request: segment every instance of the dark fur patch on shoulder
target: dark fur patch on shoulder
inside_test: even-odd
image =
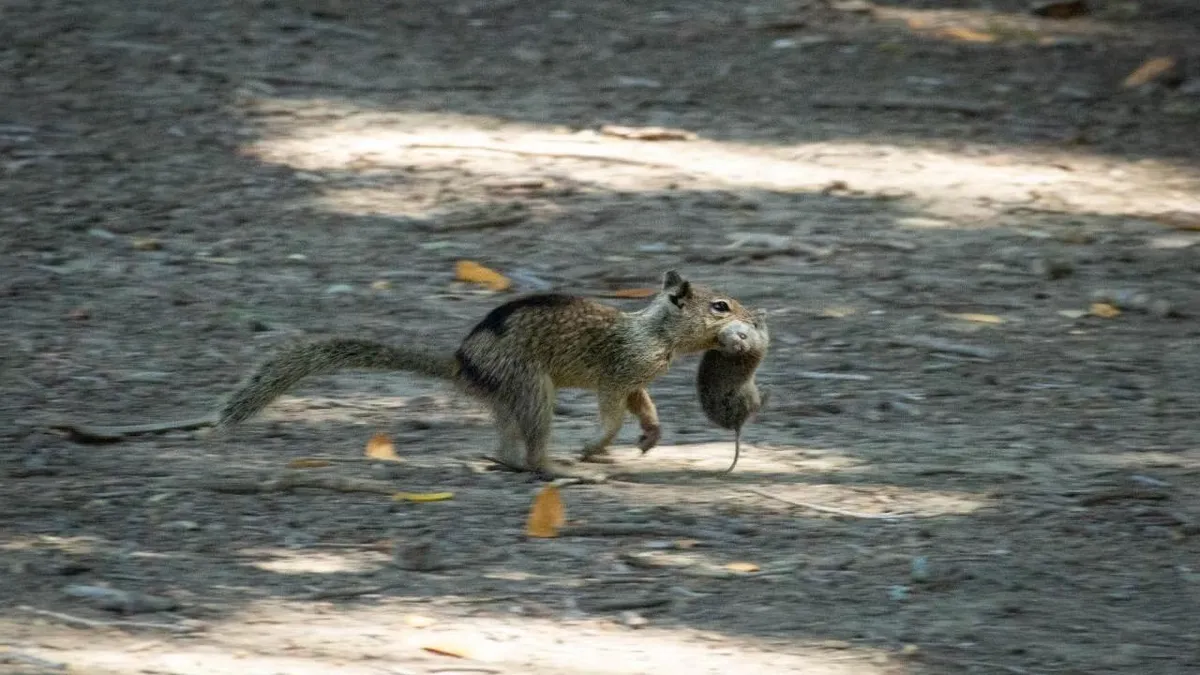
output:
[[[559,307],[569,305],[579,301],[579,297],[563,294],[548,293],[530,295],[510,301],[497,307],[488,313],[471,331],[470,336],[482,332],[489,332],[498,336],[503,335],[507,328],[507,323],[512,314],[522,309],[541,307]]]
[[[500,382],[490,374],[479,369],[460,348],[455,353],[455,358],[457,362],[460,377],[467,383],[489,393],[497,393],[500,388]]]

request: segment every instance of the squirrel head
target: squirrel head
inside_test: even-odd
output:
[[[755,315],[729,295],[715,289],[688,281],[675,270],[669,270],[663,276],[662,289],[652,306],[662,320],[661,333],[674,342],[676,353],[691,353],[723,347],[722,335],[725,330],[735,336],[744,329],[755,325]]]

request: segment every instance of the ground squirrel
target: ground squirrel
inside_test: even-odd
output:
[[[445,354],[410,345],[394,346],[356,339],[330,339],[287,348],[267,361],[223,404],[216,425],[223,428],[253,416],[305,377],[350,368],[411,372],[455,382],[461,390],[490,404],[500,436],[498,460],[512,469],[534,471],[551,476],[578,474],[550,461],[547,452],[557,388],[589,389],[598,393],[601,432],[582,449],[583,460],[602,462],[628,411],[639,419],[642,431],[637,446],[644,452],[656,445],[662,435],[656,409],[645,387],[667,371],[674,357],[721,347],[737,339],[738,328],[752,322],[751,313],[732,298],[713,289],[689,282],[672,269],[664,274],[662,288],[646,308],[628,313],[590,299],[562,294],[537,294],[515,299],[493,309],[468,334],[455,352]]]
[[[696,379],[697,390],[702,409],[710,421],[718,426],[735,431],[735,457],[725,473],[731,472],[737,464],[740,454],[740,435],[744,423],[761,409],[766,397],[760,393],[754,379],[755,373],[769,346],[769,336],[765,312],[758,310],[753,313],[749,327],[739,321],[726,326],[718,338],[722,347],[706,351],[701,360]]]

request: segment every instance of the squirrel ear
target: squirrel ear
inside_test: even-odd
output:
[[[684,283],[684,279],[676,270],[672,269],[665,272],[663,279],[663,289],[668,290],[680,285],[680,284]]]
[[[691,284],[687,281],[681,281],[676,287],[668,291],[668,297],[673,304],[678,307],[682,307],[685,301],[691,294]]]

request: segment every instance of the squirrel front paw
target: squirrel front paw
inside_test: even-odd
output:
[[[641,451],[644,454],[657,445],[661,438],[661,426],[656,425],[643,427],[642,433],[638,439],[637,446]]]

